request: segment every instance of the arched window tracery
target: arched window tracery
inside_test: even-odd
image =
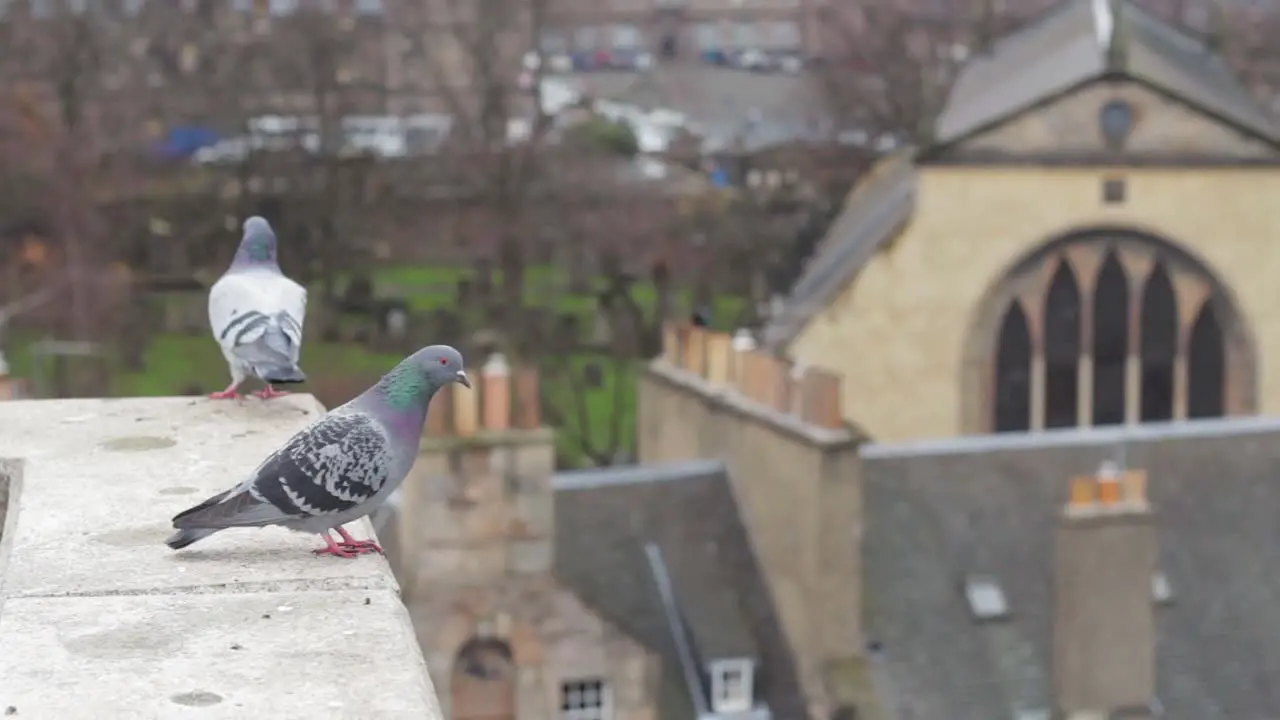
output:
[[[1229,303],[1207,272],[1191,259],[1135,232],[1084,233],[1056,244],[1017,267],[1003,285],[1007,292],[990,310],[999,313],[988,342],[992,342],[987,428],[1000,432],[1216,417],[1241,412],[1245,393],[1231,391],[1246,381],[1243,368],[1249,367],[1243,333]],[[1072,262],[1069,257],[1090,257],[1089,262]]]

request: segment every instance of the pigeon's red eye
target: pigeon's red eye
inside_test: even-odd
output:
[[[439,360],[439,364],[443,365],[447,365],[449,361],[445,358],[440,358]]]

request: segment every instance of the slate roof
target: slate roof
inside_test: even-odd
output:
[[[975,56],[960,73],[936,126],[936,141],[945,144],[1021,111],[1040,100],[1111,72],[1149,82],[1200,108],[1272,141],[1276,131],[1274,121],[1220,57],[1209,51],[1201,38],[1193,37],[1130,2],[1109,3],[1105,0],[1068,0],[996,43],[990,53]],[[1114,54],[1108,52],[1111,41],[1123,51]]]
[[[850,192],[843,209],[810,259],[779,314],[770,319],[763,336],[765,344],[774,347],[783,347],[798,335],[810,318],[828,306],[859,270],[886,243],[906,226],[914,212],[916,192],[916,172],[911,152],[903,151],[884,159]]]
[[[559,581],[610,622],[650,649],[661,661],[659,716],[665,720],[691,720],[711,705],[704,663],[714,658],[749,657],[757,660],[756,692],[778,718],[803,717],[804,707],[793,662],[723,465],[714,460],[559,473],[554,479],[556,512],[556,575]],[[672,602],[664,602],[664,588],[669,588]]]
[[[1173,603],[1158,607],[1157,700],[1168,720],[1242,720],[1280,717],[1280,591],[1280,420],[1254,418],[1151,425],[1129,431],[1055,431],[1032,435],[986,437],[900,447],[864,446],[866,528],[863,540],[866,633],[882,645],[879,665],[898,718],[973,720],[1015,718],[1015,710],[1046,709],[1050,702],[1051,529],[1073,475],[1092,474],[1103,460],[1122,458],[1129,467],[1148,470],[1149,494],[1158,515],[1161,548],[1159,566],[1172,588]],[[1010,604],[1010,620],[981,624],[972,621],[960,589],[964,577],[977,572],[997,578]]]
[[[990,52],[973,56],[959,74],[935,127],[935,143],[924,151],[928,154],[1026,110],[1038,102],[1089,81],[1112,74],[1130,77],[1156,86],[1204,112],[1269,142],[1277,142],[1276,123],[1220,58],[1208,51],[1202,40],[1192,37],[1129,2],[1101,0],[1067,0],[995,43]],[[771,320],[763,335],[767,345],[782,351],[803,329],[809,319],[828,305],[871,257],[909,222],[914,208],[915,175],[907,168],[870,178],[871,189],[856,188],[829,233],[825,248],[810,260],[778,317]],[[1108,53],[1107,32],[1099,33],[1099,14],[1111,7],[1114,41],[1124,52]],[[859,199],[880,197],[881,206]],[[907,156],[898,156],[889,163],[902,163]]]

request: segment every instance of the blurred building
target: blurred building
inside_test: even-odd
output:
[[[1280,407],[1280,388],[1273,383],[1277,337],[1268,320],[1275,310],[1270,278],[1280,271],[1272,198],[1280,185],[1280,140],[1274,118],[1204,39],[1179,29],[1133,3],[1072,0],[1014,32],[964,64],[928,145],[880,163],[853,192],[766,334],[775,346],[845,375],[846,407],[860,406],[858,421],[879,439],[892,440],[1272,413]]]

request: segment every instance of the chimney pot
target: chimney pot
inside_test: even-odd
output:
[[[1074,478],[1071,484],[1071,492],[1069,508],[1074,509],[1081,509],[1092,508],[1096,502],[1096,484],[1093,478],[1085,477]]]
[[[1123,480],[1125,497],[1127,501],[1131,503],[1145,505],[1147,502],[1147,493],[1146,489],[1147,479],[1147,474],[1143,471],[1133,471],[1125,474]]]
[[[541,427],[540,384],[538,372],[535,367],[520,367],[517,371],[515,377],[515,395],[516,399],[515,416],[515,426],[521,429],[530,430]]]
[[[1119,480],[1114,476],[1103,476],[1098,478],[1097,486],[1098,488],[1098,497],[1100,504],[1110,506],[1119,504],[1122,500],[1121,486]]]
[[[706,351],[706,376],[709,381],[722,385],[730,382],[731,348],[731,339],[727,335],[719,333],[712,333],[708,336]]]
[[[499,353],[493,353],[488,359],[482,369],[483,375],[508,375],[510,372],[510,368],[503,354]]]
[[[674,322],[668,322],[664,325],[663,342],[663,357],[668,363],[678,366],[680,363],[681,352],[680,345],[680,328],[678,324]]]
[[[478,428],[478,394],[473,391],[457,391],[455,387],[451,387],[453,404],[453,419],[454,425],[453,429],[456,435],[466,437],[474,435]]]
[[[511,423],[511,389],[510,368],[505,358],[499,353],[493,353],[482,368],[482,392],[483,414],[482,421],[485,429],[499,431],[509,430]]]
[[[434,437],[439,437],[448,435],[452,426],[453,409],[452,405],[455,394],[451,385],[440,389],[429,404],[426,422],[426,435]]]

